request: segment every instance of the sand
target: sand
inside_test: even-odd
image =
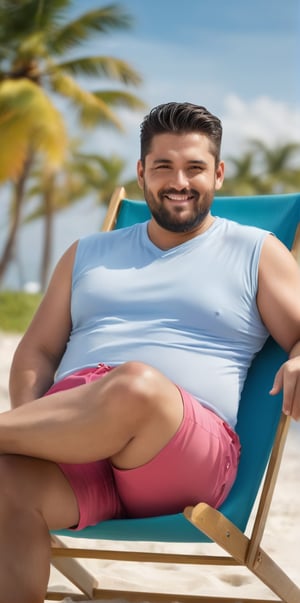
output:
[[[100,578],[103,588],[113,587],[125,590],[132,587],[143,590],[161,590],[168,592],[221,596],[249,597],[276,599],[271,591],[245,569],[235,568],[216,568],[188,566],[187,567],[156,564],[148,565],[119,563],[117,567],[113,561],[92,561],[84,561],[85,566]],[[289,434],[282,465],[263,541],[263,548],[300,586],[300,530],[299,479],[300,427],[294,423]],[[19,337],[14,335],[0,333],[0,412],[9,408],[8,391],[8,376],[11,359]],[[152,543],[145,546],[145,550],[161,552],[167,549],[172,552],[192,552],[199,551],[199,545],[166,545],[159,543]],[[51,571],[50,588],[54,590],[62,587],[68,590],[69,586],[65,578],[55,570]],[[221,551],[214,545],[201,545],[201,551],[206,551],[210,554]],[[110,548],[123,548],[124,544],[111,541]],[[113,603],[124,603],[127,599],[114,599]],[[129,542],[125,547],[134,549]],[[87,541],[83,540],[82,544],[87,547]],[[66,599],[65,603],[70,603],[71,599]]]

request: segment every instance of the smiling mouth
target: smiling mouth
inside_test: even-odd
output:
[[[164,197],[172,202],[181,203],[186,203],[191,201],[194,199],[194,195],[190,194],[165,194]]]

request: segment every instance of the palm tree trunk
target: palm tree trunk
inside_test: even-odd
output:
[[[54,212],[53,197],[55,181],[53,173],[47,177],[44,196],[44,234],[43,249],[40,272],[40,281],[42,292],[46,289],[47,282],[52,252],[53,238],[53,220]]]
[[[33,154],[29,153],[24,163],[22,172],[15,184],[12,202],[13,211],[9,230],[0,261],[0,284],[3,280],[4,276],[12,258],[18,233],[20,226],[22,205],[24,198],[25,187],[33,159]]]

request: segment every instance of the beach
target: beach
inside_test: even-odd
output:
[[[98,576],[104,589],[111,587],[125,591],[131,587],[141,590],[172,592],[192,595],[225,596],[246,597],[269,598],[271,602],[276,598],[271,591],[245,569],[239,568],[176,566],[157,564],[142,564],[120,562],[117,566],[111,561],[92,561],[84,561],[84,565]],[[281,468],[262,544],[264,549],[287,573],[296,583],[300,586],[300,558],[299,553],[300,531],[300,506],[298,497],[300,477],[300,427],[294,423],[290,430]],[[0,412],[9,409],[8,386],[8,377],[12,356],[19,339],[18,335],[0,333]],[[199,552],[199,545],[168,545],[160,543],[145,544],[144,550],[159,552],[167,551],[180,553],[187,552],[192,553]],[[69,591],[68,581],[56,571],[51,570],[50,589],[56,590],[62,587]],[[221,550],[214,544],[201,545],[200,551],[221,554]],[[130,543],[125,545],[117,542],[110,542],[110,548],[135,547]],[[125,599],[110,599],[110,603],[125,603]],[[77,544],[87,546],[87,541],[76,540]],[[73,599],[67,599],[68,603]]]

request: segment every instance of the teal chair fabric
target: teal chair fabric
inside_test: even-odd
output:
[[[265,345],[255,358],[249,371],[242,394],[238,418],[237,429],[242,445],[242,453],[236,481],[227,499],[220,508],[221,512],[244,532],[246,527],[268,460],[281,413],[282,401],[281,393],[273,398],[269,393],[277,369],[287,356],[270,337]],[[215,197],[212,209],[212,214],[235,220],[241,223],[258,226],[273,232],[287,247],[291,248],[300,218],[300,194],[277,195],[244,197]],[[209,542],[208,538],[184,518],[183,514],[179,514],[141,519],[123,519],[106,521],[80,531],[61,530],[55,533],[62,536],[72,536],[81,538],[140,541],[180,542]],[[123,199],[115,228],[120,228],[149,219],[149,211],[145,202]]]

